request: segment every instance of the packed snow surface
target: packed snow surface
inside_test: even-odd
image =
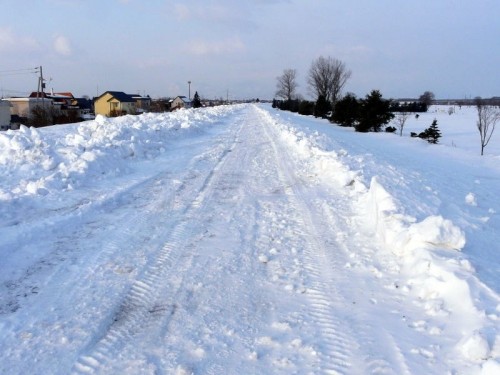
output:
[[[432,107],[428,113],[409,119],[402,136],[384,133],[360,134],[319,119],[278,111],[267,105],[249,104],[108,119],[98,116],[94,121],[39,129],[26,128],[0,133],[0,374],[500,374],[500,256],[500,134],[495,134],[481,157],[474,107]],[[437,146],[409,136],[410,131],[421,132],[436,118],[443,136]]]

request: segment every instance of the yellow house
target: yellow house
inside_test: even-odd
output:
[[[101,95],[94,100],[94,109],[96,116],[98,114],[110,117],[118,116],[126,114],[136,114],[137,109],[136,106],[136,100],[131,96],[123,92],[113,91],[107,91]]]

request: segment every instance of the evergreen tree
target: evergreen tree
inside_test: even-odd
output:
[[[425,138],[429,143],[433,144],[437,144],[438,140],[441,136],[440,130],[438,129],[437,120],[438,119],[434,119],[430,127],[425,130],[424,132]]]
[[[381,130],[382,125],[389,123],[394,116],[390,111],[391,101],[382,98],[382,94],[378,90],[374,90],[362,100],[361,99],[359,115],[359,122],[355,126],[356,131],[361,132],[367,132],[371,131],[378,132]]]
[[[304,100],[300,101],[298,113],[302,115],[306,115],[309,116],[314,114],[314,106],[315,108],[314,102],[306,101],[307,100]]]
[[[197,90],[194,95],[192,104],[193,108],[198,108],[202,106],[200,98],[197,92]]]
[[[348,93],[345,97],[336,103],[331,121],[341,126],[353,127],[358,120],[359,116],[359,107],[360,107],[358,99],[356,98],[354,94]]]
[[[319,95],[318,99],[317,99],[314,111],[314,116],[317,117],[326,118],[329,111],[331,111],[331,103],[326,100],[325,96],[321,95]]]

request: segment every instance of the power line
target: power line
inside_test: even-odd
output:
[[[34,67],[36,68],[32,68],[16,69],[4,70],[0,70],[0,73],[19,72],[26,71],[35,72],[40,68],[38,67]]]
[[[28,94],[31,92],[27,91],[23,91],[11,89],[1,87],[0,89],[3,95],[4,93],[19,94]]]
[[[25,74],[36,74],[39,72],[39,68],[38,67],[36,68],[16,69],[6,70],[0,70],[0,76],[22,75]]]

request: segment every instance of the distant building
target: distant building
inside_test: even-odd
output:
[[[151,107],[151,98],[148,96],[144,97],[140,95],[130,95],[136,102],[136,110],[137,114],[148,112],[150,111]]]
[[[177,96],[176,98],[172,100],[171,105],[171,111],[183,108],[191,108],[192,106],[192,101],[187,98],[184,96]]]
[[[34,98],[30,97],[26,98],[7,98],[3,100],[10,102],[11,106],[10,111],[11,115],[17,115],[23,122],[27,122],[32,116],[32,110],[37,107],[46,108],[52,108],[52,99],[45,97]]]
[[[10,102],[4,100],[0,100],[0,130],[7,130],[11,128],[11,115],[10,110],[11,106]]]
[[[132,96],[127,94],[123,92],[115,91],[107,91],[95,99],[94,100],[94,110],[96,115],[100,114],[105,116],[112,117],[127,114],[136,114],[137,110],[136,101]]]

